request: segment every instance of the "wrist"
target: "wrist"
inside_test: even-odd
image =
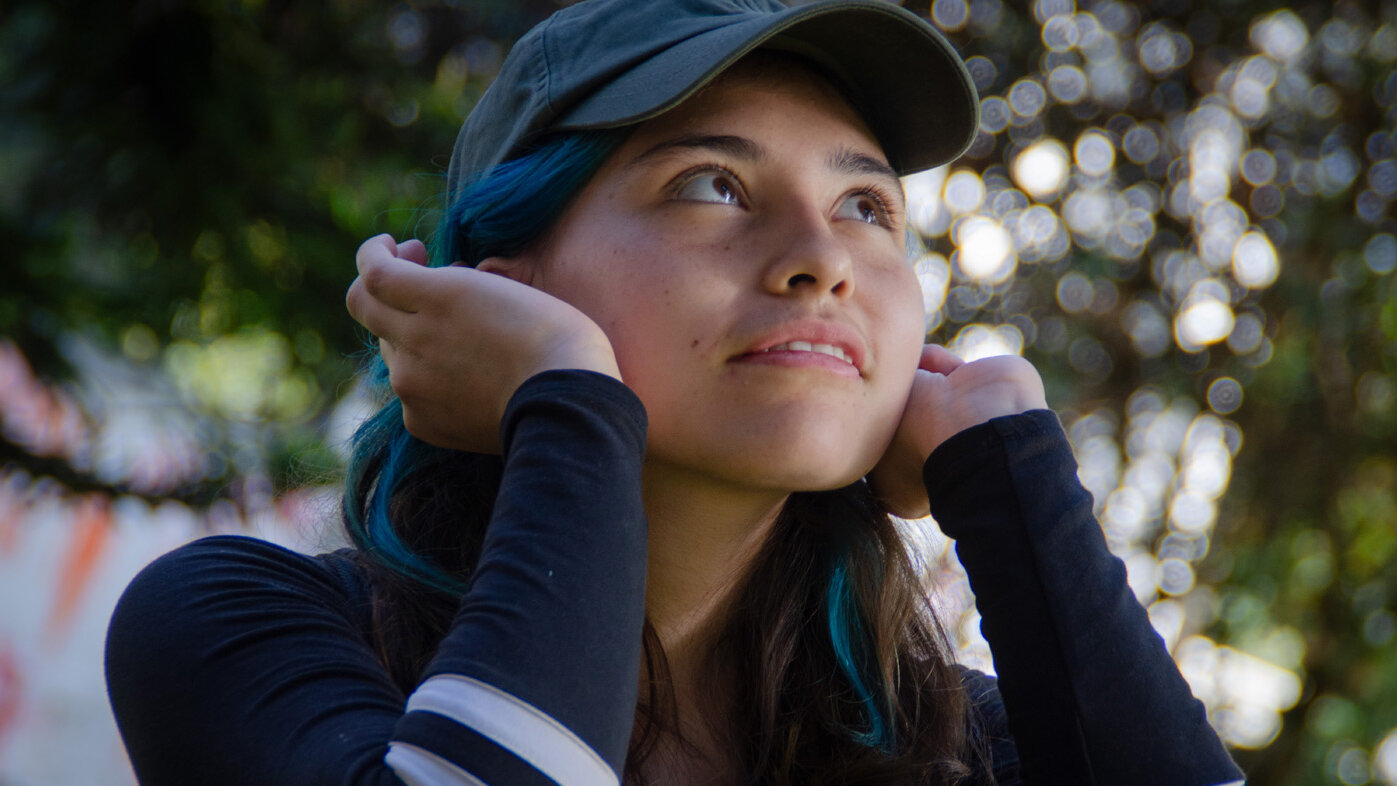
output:
[[[584,331],[546,358],[538,371],[574,369],[597,372],[621,380],[621,375],[614,351],[609,342],[598,327],[590,331]],[[595,335],[587,334],[595,331]]]

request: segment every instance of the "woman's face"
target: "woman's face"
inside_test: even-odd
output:
[[[741,65],[673,111],[638,127],[571,204],[549,236],[523,257],[534,285],[574,305],[597,322],[611,340],[624,379],[645,404],[649,419],[647,470],[772,491],[816,490],[844,486],[866,473],[881,457],[902,414],[924,337],[922,297],[904,250],[904,200],[899,182],[862,119],[828,83],[804,68],[779,61],[759,67]]]

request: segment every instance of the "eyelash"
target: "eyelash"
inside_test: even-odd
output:
[[[877,208],[877,224],[887,229],[894,229],[896,214],[892,207],[892,201],[885,189],[875,185],[871,185],[860,190],[848,194],[845,198],[856,196],[866,196],[874,202]]]
[[[720,174],[728,178],[735,184],[740,202],[746,204],[746,187],[742,180],[734,171],[723,165],[710,163],[691,167],[683,171],[672,180],[668,190],[672,195],[677,194],[697,176],[707,174]],[[857,196],[864,196],[872,200],[877,208],[877,225],[887,229],[894,228],[897,212],[890,206],[894,203],[885,188],[875,185],[871,185],[845,194],[841,200]]]
[[[669,189],[671,195],[677,195],[698,176],[708,174],[721,174],[728,178],[736,185],[739,201],[745,204],[746,200],[746,188],[740,177],[730,169],[718,164],[701,164],[685,170],[672,180]]]

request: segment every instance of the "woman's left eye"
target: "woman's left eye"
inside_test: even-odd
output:
[[[885,225],[887,220],[887,212],[882,203],[873,195],[866,193],[857,193],[849,195],[842,200],[835,212],[835,218],[855,220],[874,225]]]
[[[674,193],[676,198],[688,201],[735,205],[741,205],[743,201],[740,184],[732,174],[722,171],[708,171],[695,175],[682,184]]]

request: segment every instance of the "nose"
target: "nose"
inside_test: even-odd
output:
[[[829,294],[841,299],[850,297],[854,291],[854,264],[848,249],[835,235],[825,217],[814,210],[791,210],[772,218],[781,227],[767,236],[771,238],[769,261],[763,273],[763,286],[770,293],[784,296],[801,294],[818,295]]]

